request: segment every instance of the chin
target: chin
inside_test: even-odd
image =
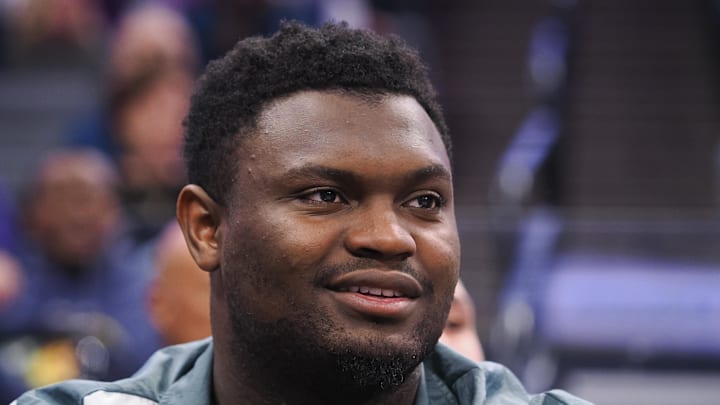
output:
[[[381,331],[369,331],[365,333],[359,333],[352,330],[341,337],[335,337],[332,341],[328,342],[328,347],[341,347],[349,350],[353,349],[356,351],[366,353],[369,355],[376,354],[385,354],[395,352],[418,352],[425,344],[423,343],[431,337],[425,336],[420,336],[416,333],[409,332],[388,334]]]
[[[334,386],[345,387],[346,391],[342,394],[349,397],[360,397],[364,395],[376,395],[383,392],[390,392],[398,388],[417,368],[422,361],[433,349],[437,340],[430,336],[408,336],[398,335],[386,336],[379,334],[374,336],[357,339],[349,339],[331,350],[334,362]]]
[[[233,351],[234,361],[246,369],[253,369],[256,376],[266,381],[288,381],[288,392],[325,392],[330,387],[335,387],[335,392],[329,394],[335,399],[327,398],[326,403],[347,403],[348,398],[368,398],[379,393],[393,391],[414,372],[425,357],[433,350],[445,323],[445,316],[413,316],[403,322],[375,322],[365,319],[350,319],[334,311],[332,306],[319,305],[313,308],[298,308],[283,319],[269,320],[244,311],[242,307],[233,305],[242,302],[242,297],[230,301],[229,312],[233,327]],[[302,367],[287,367],[288,363]]]

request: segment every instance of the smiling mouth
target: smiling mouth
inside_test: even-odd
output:
[[[391,298],[405,297],[406,295],[400,291],[392,289],[388,289],[375,287],[357,286],[351,286],[346,288],[345,287],[341,287],[336,290],[339,292],[344,292],[359,293],[365,295],[378,297]]]
[[[374,269],[358,270],[338,276],[325,287],[333,292],[333,296],[340,309],[354,317],[358,316],[364,319],[369,319],[374,322],[381,321],[399,322],[410,318],[420,304],[418,300],[424,292],[420,284],[412,275],[398,271]]]
[[[388,270],[369,269],[365,270],[357,270],[339,276],[331,281],[327,287],[333,291],[355,293],[366,296],[384,298],[407,298],[411,299],[419,297],[422,293],[422,288],[419,282],[411,275],[398,271]]]

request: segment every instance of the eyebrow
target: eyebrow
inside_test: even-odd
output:
[[[346,170],[319,165],[308,165],[290,169],[284,176],[285,180],[316,178],[326,180],[330,180],[343,184],[358,185],[362,183],[360,176],[353,172]],[[440,179],[452,182],[452,176],[449,170],[444,166],[440,164],[434,164],[412,171],[405,176],[406,183],[417,183],[433,179]]]
[[[434,164],[414,171],[407,175],[407,181],[411,183],[417,183],[428,180],[433,179],[439,179],[446,180],[450,182],[452,181],[452,176],[449,170],[444,166],[440,164]]]
[[[360,182],[359,176],[350,171],[319,165],[308,165],[291,169],[283,176],[285,180],[289,180],[302,179],[315,178],[325,180],[331,180],[338,183],[349,184],[359,184]]]

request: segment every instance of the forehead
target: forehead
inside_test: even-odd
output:
[[[108,163],[94,157],[72,156],[57,156],[49,159],[41,168],[36,179],[36,187],[42,191],[46,191],[60,189],[86,189],[107,190],[111,189],[114,184],[114,174]]]
[[[256,134],[243,141],[241,152],[247,152],[251,162],[260,153],[280,166],[312,164],[314,159],[334,161],[334,165],[356,165],[364,161],[367,165],[382,165],[390,162],[427,165],[432,164],[445,166],[450,172],[450,164],[445,146],[436,127],[425,111],[413,97],[398,95],[387,95],[367,97],[346,93],[322,91],[304,91],[276,101],[267,107],[259,117]]]

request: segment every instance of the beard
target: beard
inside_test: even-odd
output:
[[[433,349],[443,329],[452,299],[451,291],[432,312],[422,317],[409,336],[383,338],[380,333],[369,336],[360,336],[326,316],[330,310],[319,305],[303,310],[297,308],[281,319],[270,321],[248,312],[244,303],[246,298],[238,290],[229,285],[227,289],[227,303],[232,323],[234,361],[238,369],[247,370],[247,375],[287,399],[306,398],[309,402],[344,403],[348,404],[365,402],[373,398],[394,392],[416,369],[423,360]],[[362,267],[356,265],[328,268],[320,271],[316,280],[318,284],[328,277]],[[432,283],[421,281],[426,292],[434,296]],[[245,282],[250,281],[246,279],[232,281]]]

